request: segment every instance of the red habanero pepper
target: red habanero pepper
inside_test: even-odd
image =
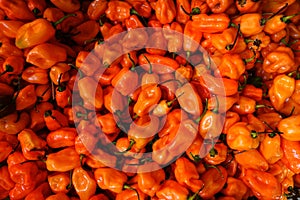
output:
[[[4,11],[8,18],[15,20],[15,19],[24,20],[34,20],[35,18],[34,14],[31,12],[26,4],[25,0],[20,0],[22,1],[16,0],[1,0],[0,3],[0,8]]]
[[[62,108],[66,108],[65,107],[70,105],[72,101],[72,95],[71,91],[68,87],[64,86],[58,86],[56,89],[55,95],[55,99],[58,106]]]
[[[174,2],[175,1],[169,0],[159,0],[156,2],[155,9],[156,18],[163,24],[171,23],[176,16],[176,8]]]
[[[107,17],[112,21],[117,21],[121,22],[130,17],[130,11],[132,6],[129,3],[121,1],[112,1],[108,3],[108,7],[105,12]]]
[[[53,131],[58,129],[62,127],[67,127],[68,125],[68,120],[66,116],[59,111],[57,110],[49,110],[44,113],[44,118],[47,128],[51,131]]]
[[[215,33],[224,31],[227,27],[228,28],[230,21],[229,17],[225,14],[221,13],[222,14],[213,14],[209,15],[205,14],[194,15],[192,18],[192,25],[199,31],[205,33]]]
[[[179,67],[179,65],[176,60],[174,60],[170,58],[158,55],[147,54],[143,54],[138,57],[138,63],[148,72],[150,67],[149,62],[152,64],[152,70],[154,73],[161,74],[171,73]]]
[[[206,0],[206,2],[208,6],[214,14],[215,13],[224,13],[231,5],[232,7],[233,0]]]

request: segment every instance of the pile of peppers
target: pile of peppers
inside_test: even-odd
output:
[[[195,200],[292,199],[300,196],[300,99],[300,0],[294,0],[77,0],[0,0],[0,200],[103,200]],[[97,55],[115,52],[96,52],[97,47],[117,34],[144,27],[154,27],[163,30],[147,37],[137,34],[131,36],[132,41],[142,44],[151,41],[159,48],[148,48],[132,51],[112,61],[99,59]],[[173,148],[179,148],[188,138],[193,140],[180,156],[172,154],[170,149],[162,153],[158,151],[173,142]],[[135,173],[110,167],[117,165],[120,153],[124,158],[128,168],[142,162]],[[106,137],[118,151],[110,154],[97,147]],[[143,172],[151,159],[158,167],[153,171]],[[146,138],[141,135],[146,133],[137,127],[144,127],[157,133]],[[151,151],[153,156],[147,160],[140,160],[142,154]],[[136,66],[144,66],[143,77],[137,74]],[[127,43],[116,43],[113,49],[126,48]],[[184,38],[169,34],[169,30],[184,34]],[[98,156],[107,156],[110,163],[101,162]],[[112,99],[121,99],[125,96],[128,100],[114,104]],[[218,102],[226,102],[224,108],[218,110]],[[185,132],[184,137],[175,137],[183,128]],[[96,85],[95,94],[91,93],[90,85]],[[221,133],[212,131],[218,126],[222,127]],[[201,57],[196,53],[204,49],[206,53]],[[199,110],[200,118],[194,117],[195,110]],[[129,119],[123,123],[119,123],[118,119]],[[79,95],[80,99],[72,99],[74,94]],[[184,52],[185,56],[179,56],[177,52]],[[198,44],[191,46],[191,39]],[[85,62],[87,57],[94,62]],[[169,68],[159,68],[162,64]],[[139,82],[141,87],[134,89]]]

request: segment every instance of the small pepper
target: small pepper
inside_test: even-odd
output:
[[[72,183],[76,192],[80,198],[80,199],[85,200],[89,200],[92,195],[95,194],[96,190],[96,182],[90,174],[81,167],[78,167],[74,169],[72,175]]]
[[[46,162],[46,166],[48,171],[66,172],[80,166],[80,158],[75,149],[71,147],[67,147],[67,148],[61,150],[55,153],[52,153],[48,154]]]

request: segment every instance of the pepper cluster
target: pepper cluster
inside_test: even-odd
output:
[[[123,200],[170,199],[187,200],[206,199],[215,200],[270,199],[299,198],[300,175],[300,0],[113,0],[0,0],[0,199],[24,200],[105,200],[112,199]],[[106,42],[127,30],[126,40],[110,44],[109,48],[105,48]],[[119,57],[118,53],[134,47],[142,47],[147,43],[152,46],[130,51]],[[142,29],[148,27],[157,28],[150,36]],[[105,145],[105,141],[113,145],[114,151]],[[147,152],[152,152],[151,157],[143,158]],[[122,161],[122,170],[116,169]]]

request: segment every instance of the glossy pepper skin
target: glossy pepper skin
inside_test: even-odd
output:
[[[205,14],[194,15],[192,18],[192,25],[200,31],[206,33],[215,33],[224,31],[228,26],[230,21],[229,17],[225,14],[221,13],[223,14],[213,14],[209,15]]]
[[[33,21],[25,24],[19,28],[17,32],[16,37],[15,43],[18,48],[22,49],[34,46],[40,44],[41,44],[49,40],[54,37],[55,33],[55,30],[51,24],[45,19],[37,19]]]
[[[172,22],[176,15],[176,8],[174,2],[170,0],[158,0],[155,7],[155,11],[157,19],[161,22],[159,23],[166,24]]]
[[[120,193],[122,191],[124,184],[127,180],[127,175],[126,177],[125,173],[119,171],[111,168],[99,168],[95,170],[94,175],[95,178],[99,187],[103,189],[107,189],[111,191],[116,193]]]
[[[156,196],[159,198],[164,199],[177,199],[175,200],[183,199],[187,199],[188,195],[188,190],[184,187],[180,185],[180,184],[173,180],[166,180],[161,186],[161,188],[156,192]]]
[[[269,93],[270,100],[275,109],[278,110],[282,109],[284,105],[284,102],[290,97],[291,97],[294,91],[295,87],[295,79],[292,78],[286,75],[279,75],[274,78],[273,83],[268,93]]]
[[[94,180],[92,175],[91,175],[81,167],[80,167],[73,169],[72,178],[72,183],[77,193],[82,200],[89,200],[92,195],[96,192],[96,181]]]
[[[280,198],[281,194],[281,186],[277,179],[271,174],[263,171],[252,169],[246,169],[242,177],[243,182],[249,187],[257,198],[270,198],[275,199]]]
[[[150,111],[151,107],[153,110],[153,105],[157,104],[159,101],[161,97],[161,90],[158,86],[157,84],[148,84],[150,85],[146,86],[145,87],[141,92],[136,103],[133,108],[134,112],[135,113],[139,116],[143,116],[150,112],[151,110]]]
[[[66,172],[80,166],[80,160],[79,156],[73,147],[69,147],[54,153],[49,154],[47,158],[46,163],[47,170],[52,171],[62,172]]]
[[[299,126],[299,122],[300,116],[298,115],[294,115],[287,118],[282,119],[278,124],[277,127],[280,132],[282,132],[281,136],[285,139],[291,141],[300,141],[300,137]]]

